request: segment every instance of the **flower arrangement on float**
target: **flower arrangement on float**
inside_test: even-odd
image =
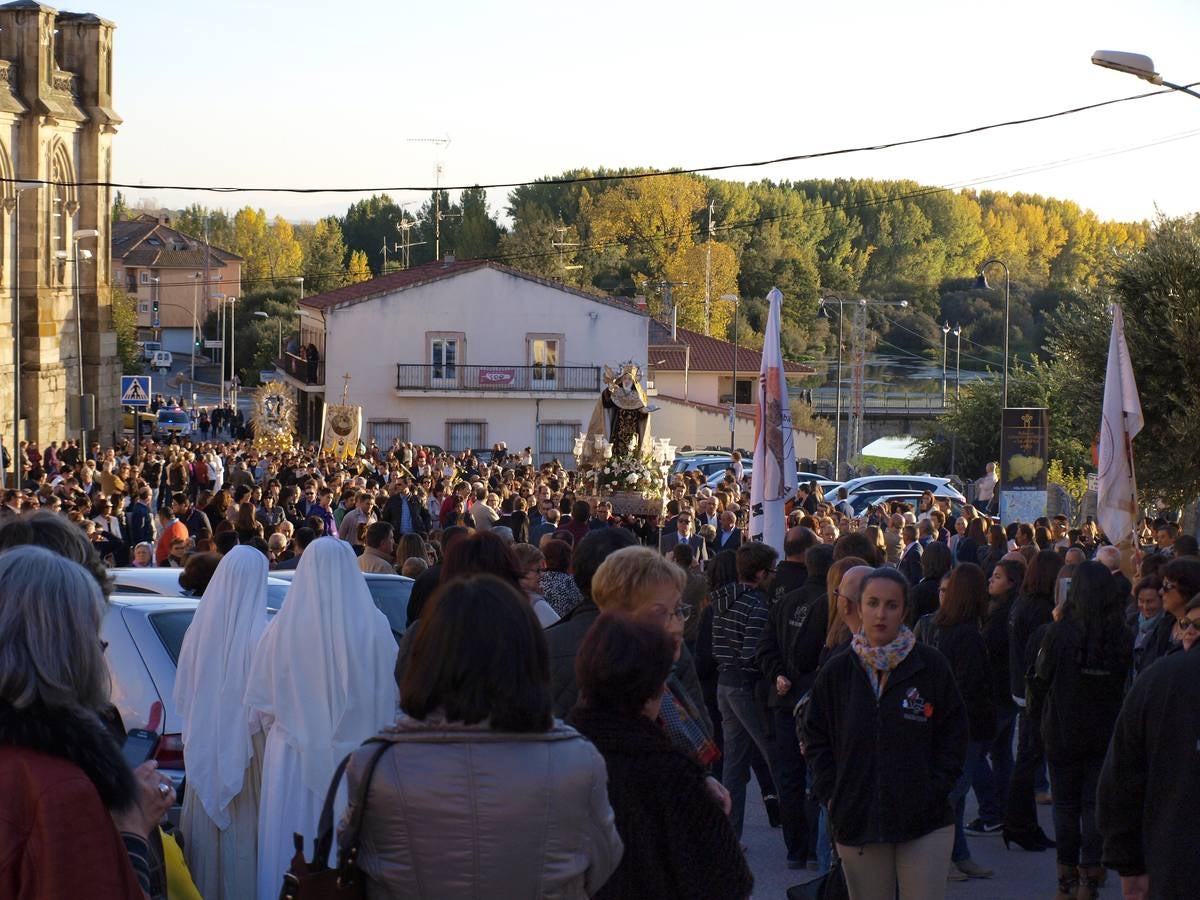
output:
[[[649,443],[647,451],[640,454],[634,453],[631,446],[624,454],[614,453],[614,446],[603,436],[586,436],[581,434],[575,441],[575,456],[582,464],[585,456],[590,457],[590,464],[580,465],[587,473],[587,478],[597,495],[636,495],[650,500],[663,501],[668,497],[668,475],[676,453],[669,438],[660,438]]]

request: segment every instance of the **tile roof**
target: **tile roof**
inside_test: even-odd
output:
[[[565,285],[492,261],[479,259],[436,261],[408,269],[391,272],[366,281],[344,286],[325,293],[303,298],[301,305],[314,309],[325,310],[344,305],[351,305],[484,268],[488,268],[575,295],[591,301],[641,315],[646,315],[645,311],[625,299],[587,291]]]
[[[727,372],[732,370],[734,358],[734,344],[680,327],[676,328],[676,338],[672,338],[670,328],[657,320],[651,320],[649,336],[650,368],[662,371],[684,371],[686,356],[685,348],[690,347],[690,360],[686,360],[686,364],[690,371],[703,372]],[[757,372],[761,369],[762,356],[760,352],[740,345],[737,349],[737,367],[740,372]],[[813,374],[815,370],[810,366],[785,360],[784,369],[788,374],[801,375]],[[664,361],[656,365],[656,360]]]
[[[127,266],[170,268],[193,268],[205,266],[206,255],[204,241],[163,224],[154,216],[144,215],[135,220],[117,222],[112,225],[112,252],[115,259]],[[227,262],[243,260],[238,254],[210,245],[207,256],[209,267],[223,268]],[[186,245],[187,249],[175,250],[176,243]]]
[[[729,411],[728,405],[717,405],[688,400],[670,395],[659,392],[651,400],[652,406],[655,398],[678,404],[691,408],[712,412],[727,416]],[[754,404],[736,404],[736,414],[738,418],[755,421],[758,407]]]

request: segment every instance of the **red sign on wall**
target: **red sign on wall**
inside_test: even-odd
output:
[[[478,381],[481,386],[501,386],[510,385],[515,381],[516,375],[516,370],[512,368],[479,368]]]

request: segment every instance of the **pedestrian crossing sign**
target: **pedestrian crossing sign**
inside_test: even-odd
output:
[[[121,405],[137,407],[148,407],[150,403],[151,380],[149,376],[138,376],[121,376]]]

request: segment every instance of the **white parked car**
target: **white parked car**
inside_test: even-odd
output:
[[[179,585],[179,576],[183,569],[168,567],[120,567],[108,569],[114,583],[114,593],[133,595],[155,595],[165,597],[194,597]],[[278,610],[290,584],[290,577],[287,581],[269,575],[267,585],[267,600],[269,609]]]
[[[966,498],[953,485],[949,479],[924,475],[879,475],[856,478],[842,483],[841,487],[845,487],[849,495],[867,491],[893,491],[900,493],[911,491],[920,492],[929,490],[937,497],[946,497],[957,500],[961,503],[966,502]],[[832,499],[836,499],[836,492]]]

